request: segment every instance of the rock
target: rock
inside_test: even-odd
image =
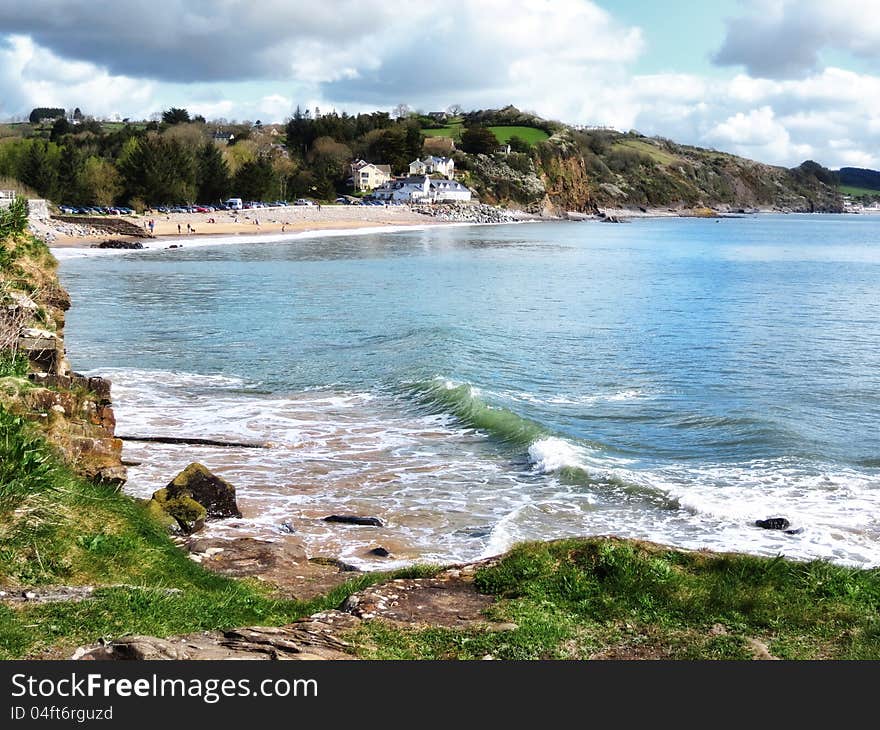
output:
[[[309,558],[309,562],[318,565],[336,567],[341,572],[360,572],[359,568],[336,558],[331,558],[318,556],[318,557]]]
[[[291,520],[285,520],[279,527],[279,532],[286,534],[295,534],[296,531],[293,525]]]
[[[379,546],[368,551],[368,554],[379,557],[390,557],[390,552],[383,547]]]
[[[207,514],[206,508],[186,493],[179,492],[174,496],[167,487],[154,492],[152,500],[156,505],[149,508],[152,514],[156,515],[156,507],[174,519],[182,533],[188,535],[203,529]]]
[[[91,248],[110,249],[132,249],[139,250],[144,248],[143,244],[137,241],[111,240],[101,242],[91,245]]]
[[[775,517],[762,520],[756,520],[755,525],[763,529],[772,530],[784,530],[790,526],[790,522],[786,518],[780,517]]]
[[[242,514],[237,506],[235,488],[227,481],[213,474],[205,467],[198,463],[192,463],[172,480],[166,487],[168,499],[176,499],[180,497],[187,497],[193,500],[203,507],[206,512],[207,519],[223,519],[232,517],[241,518]]]
[[[332,515],[322,519],[326,522],[349,524],[365,526],[370,526],[383,527],[384,525],[380,519],[373,517],[367,517],[351,515]]]

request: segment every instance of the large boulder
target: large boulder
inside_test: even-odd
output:
[[[155,492],[147,506],[148,512],[161,524],[171,531],[189,535],[201,530],[204,526],[207,513],[205,507],[184,492],[172,496],[166,487]]]
[[[198,463],[192,463],[172,480],[166,487],[169,499],[188,497],[194,500],[204,507],[206,511],[207,519],[241,518],[242,516],[236,502],[236,492],[235,487],[225,480],[215,475],[204,466]]]

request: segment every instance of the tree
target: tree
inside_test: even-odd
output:
[[[175,203],[192,201],[196,192],[195,183],[195,166],[193,156],[179,141],[152,134],[139,140],[136,147],[130,151],[124,161],[119,164],[129,198],[136,197],[152,204]]]
[[[528,154],[531,148],[528,142],[527,142],[515,134],[509,138],[508,143],[512,152]]]
[[[59,117],[53,124],[50,133],[50,140],[57,143],[64,135],[70,133],[74,128],[65,117]]]
[[[491,154],[497,149],[498,145],[497,139],[492,131],[485,127],[479,126],[475,126],[467,129],[462,133],[461,140],[461,147],[463,151],[472,154]]]
[[[56,156],[51,153],[58,150],[54,145],[50,146],[46,141],[33,141],[22,159],[18,177],[24,183],[34,189],[43,197],[51,197],[56,189],[58,174]]]
[[[161,118],[164,123],[171,125],[183,123],[188,123],[191,121],[189,113],[186,109],[173,107],[162,112],[162,116]]]
[[[251,200],[265,200],[276,186],[275,174],[270,161],[264,157],[259,157],[254,160],[247,162],[240,167],[234,178],[234,187],[237,194],[244,199]]]
[[[65,110],[62,108],[57,108],[39,107],[32,110],[29,116],[29,123],[36,124],[44,120],[54,120],[65,115]]]
[[[402,119],[408,117],[411,113],[411,109],[406,103],[401,103],[394,107],[391,113],[391,117],[394,119]]]
[[[92,156],[86,160],[81,176],[84,202],[105,206],[112,205],[122,190],[122,182],[119,173],[113,164],[101,158]]]
[[[447,113],[452,116],[455,117],[459,116],[463,111],[463,107],[459,104],[451,104],[447,109]]]
[[[83,115],[79,107],[74,109],[73,116],[73,122],[81,122],[83,119]]]
[[[229,167],[220,150],[212,141],[208,141],[198,152],[196,160],[196,175],[197,199],[203,202],[219,201],[226,196],[230,188],[230,180]]]
[[[85,160],[84,155],[76,146],[69,144],[62,147],[58,168],[58,193],[61,203],[69,203],[78,204],[88,202],[83,199],[81,180]]]

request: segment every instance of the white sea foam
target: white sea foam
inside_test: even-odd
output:
[[[233,449],[126,442],[125,458],[142,464],[131,468],[128,492],[146,498],[192,461],[201,461],[237,486],[245,518],[211,525],[209,534],[250,534],[269,539],[278,537],[280,523],[291,519],[311,554],[335,555],[362,567],[388,567],[388,561],[371,560],[364,551],[373,545],[387,543],[398,561],[455,561],[499,553],[521,540],[596,534],[614,534],[695,548],[740,551],[807,559],[821,557],[848,564],[880,565],[880,476],[873,472],[782,459],[730,464],[639,464],[557,436],[541,437],[528,447],[529,466],[523,470],[496,453],[490,436],[462,426],[447,414],[420,415],[401,408],[401,402],[373,393],[314,389],[286,396],[261,394],[246,380],[233,376],[149,371],[103,370],[111,375],[120,434],[161,435],[271,442],[270,449]],[[342,528],[322,522],[321,517],[340,511],[377,516],[387,523],[385,528]],[[756,528],[754,520],[783,515],[804,531],[794,536]],[[581,469],[589,479],[562,477],[566,469]]]

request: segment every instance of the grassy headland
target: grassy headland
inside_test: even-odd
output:
[[[590,538],[518,545],[496,565],[478,571],[474,582],[478,590],[499,597],[490,611],[494,620],[515,624],[509,631],[460,630],[449,628],[403,628],[376,621],[365,623],[350,637],[362,657],[380,659],[480,659],[488,655],[497,659],[745,659],[764,658],[797,659],[877,659],[880,655],[880,571],[849,569],[819,561],[804,563],[743,555],[685,552],[661,546],[608,538]]]

